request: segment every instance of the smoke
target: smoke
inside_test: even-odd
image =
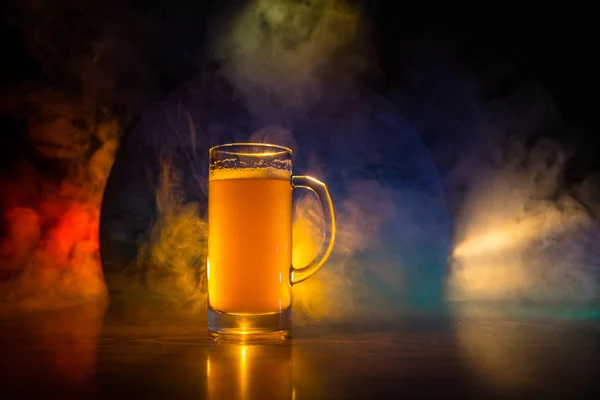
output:
[[[600,219],[600,171],[596,171],[589,174],[579,185],[575,185],[573,191],[576,198],[581,201],[582,204],[585,205],[590,212],[596,219]]]
[[[295,321],[314,323],[328,321],[346,322],[361,319],[393,320],[399,311],[416,307],[430,310],[440,306],[444,260],[447,249],[448,227],[447,216],[436,172],[426,152],[411,130],[399,118],[390,118],[390,127],[378,126],[379,134],[368,137],[367,132],[374,131],[372,113],[354,114],[353,128],[347,127],[333,116],[327,115],[322,122],[327,128],[320,128],[317,122],[309,126],[314,133],[303,131],[297,140],[293,134],[280,126],[271,126],[253,133],[249,139],[269,143],[284,143],[299,151],[294,157],[294,170],[296,174],[308,173],[329,184],[336,211],[337,234],[334,249],[329,259],[318,273],[306,281],[293,287]],[[317,254],[321,245],[324,226],[320,203],[314,195],[295,190],[296,199],[293,217],[293,251],[292,264],[298,268],[307,265]],[[336,131],[344,132],[345,138],[355,143],[346,146],[355,156],[334,148],[324,162],[316,155],[327,151],[329,144],[342,136],[334,137]],[[402,148],[413,155],[395,159],[402,152],[392,146],[390,154],[377,145],[380,140]],[[392,158],[389,165],[376,163],[363,165],[374,148],[381,159]],[[387,108],[370,99],[379,115],[383,115]],[[309,154],[304,164],[301,158],[303,150]]]
[[[360,252],[382,250],[383,246],[377,243],[386,220],[392,217],[396,209],[390,194],[376,181],[353,182],[348,198],[337,198],[336,219],[338,231],[334,251],[321,271],[310,279],[294,287],[294,305],[297,318],[307,321],[345,321],[353,317],[382,316],[382,309],[373,304],[370,291],[375,289],[370,285],[369,278],[398,285],[399,272],[379,260],[371,265],[357,263]],[[316,255],[321,245],[322,225],[320,203],[311,196],[303,196],[295,205],[293,228],[293,265],[298,268],[307,265]],[[389,303],[388,311],[393,305]]]
[[[336,210],[338,234],[333,252],[325,266],[315,276],[293,288],[296,320],[308,321],[349,321],[355,318],[387,318],[402,308],[440,306],[445,253],[448,243],[448,222],[438,174],[423,143],[388,101],[365,88],[362,78],[378,70],[367,44],[370,38],[369,25],[362,10],[354,3],[326,0],[306,2],[261,0],[247,4],[220,32],[214,54],[222,61],[223,75],[243,98],[252,125],[260,128],[248,138],[253,141],[285,144],[294,150],[294,172],[311,174],[329,184]],[[298,194],[294,215],[293,234],[293,263],[297,268],[308,264],[318,251],[321,244],[323,227],[319,202],[310,195]]]
[[[107,295],[99,253],[98,225],[103,192],[119,145],[122,119],[116,110],[123,105],[115,102],[119,89],[113,84],[120,79],[112,64],[104,62],[110,55],[96,47],[103,44],[95,35],[100,29],[92,6],[69,2],[60,4],[27,1],[8,4],[2,22],[11,26],[17,48],[22,41],[24,54],[15,53],[9,59],[9,64],[18,64],[21,71],[2,88],[0,110],[25,128],[21,132],[17,128],[2,135],[20,137],[10,144],[7,160],[16,160],[1,177],[2,234],[0,241],[0,310],[48,309],[97,300],[106,301]],[[123,47],[111,46],[117,53]],[[127,95],[120,98],[127,102]]]
[[[118,123],[111,114],[97,115],[87,108],[76,106],[56,95],[34,99],[41,110],[29,119],[28,138],[33,149],[48,161],[57,162],[62,168],[58,171],[42,171],[29,161],[23,161],[15,165],[2,177],[1,194],[5,233],[0,244],[0,269],[2,276],[0,287],[2,308],[51,308],[95,300],[105,300],[107,295],[99,254],[98,226],[100,205],[103,191],[117,149],[120,130]]]
[[[287,121],[299,113],[305,113],[325,97],[329,101],[339,101],[338,95],[353,94],[356,75],[363,72],[369,67],[364,46],[365,23],[359,8],[345,1],[327,0],[315,0],[306,2],[290,1],[258,0],[248,3],[234,14],[229,23],[219,29],[213,52],[216,58],[223,61],[223,73],[245,99],[248,110],[253,118],[260,124]],[[328,84],[335,86],[336,94],[327,90]]]
[[[499,119],[497,104],[489,108],[481,136],[488,138],[485,128],[503,133],[494,142],[495,154],[484,161],[469,164],[470,175],[464,180],[466,189],[458,196],[461,200],[455,219],[454,245],[449,283],[450,300],[495,302],[526,305],[589,305],[597,301],[600,273],[600,256],[594,243],[599,232],[600,227],[589,206],[593,189],[590,178],[579,186],[570,182],[566,175],[568,163],[573,154],[568,144],[542,137],[565,127],[549,96],[544,91],[518,91],[516,96],[503,100],[512,110],[505,107]],[[531,101],[531,105],[519,113],[513,111],[524,97]]]
[[[32,162],[17,164],[2,180],[5,234],[2,243],[2,303],[41,306],[105,297],[104,274],[113,299],[140,303],[166,302],[173,308],[195,312],[205,306],[206,176],[208,149],[213,145],[236,141],[276,142],[294,149],[294,174],[311,174],[329,184],[336,209],[339,232],[331,258],[317,275],[293,288],[296,318],[306,321],[347,321],[359,317],[385,318],[404,308],[438,308],[447,294],[450,301],[587,305],[598,299],[598,255],[594,245],[600,212],[598,175],[591,175],[580,183],[571,182],[566,172],[574,155],[568,144],[555,139],[567,129],[548,94],[532,86],[490,96],[468,68],[453,59],[446,42],[432,49],[420,41],[399,57],[406,65],[405,85],[399,92],[374,94],[364,80],[379,69],[369,49],[372,37],[363,10],[355,3],[330,0],[301,1],[255,0],[226,16],[211,31],[209,48],[202,55],[203,36],[189,4],[148,11],[121,6],[116,14],[110,4],[101,7],[66,1],[61,8],[46,2],[24,2],[17,20],[35,58],[43,65],[42,77],[65,90],[9,88],[8,94],[27,93],[23,102],[1,106],[17,113],[26,108],[28,142],[35,154]],[[322,224],[319,204],[310,194],[297,194],[294,212],[294,266],[301,267],[313,258],[321,243]],[[103,272],[98,257],[98,227],[101,202],[104,223]],[[115,159],[122,127],[129,127],[135,113],[140,117]],[[67,18],[78,21],[74,28],[56,22]]]
[[[334,250],[327,263],[314,277],[294,287],[294,317],[297,322],[349,321],[360,318],[392,318],[398,310],[415,306],[428,308],[440,306],[449,227],[439,176],[423,143],[387,100],[360,87],[359,73],[369,68],[363,42],[364,27],[360,10],[341,2],[321,1],[307,3],[258,1],[244,8],[220,30],[214,55],[221,61],[219,69],[202,69],[197,78],[171,94],[163,103],[148,111],[130,138],[115,165],[115,177],[123,176],[121,193],[106,201],[107,211],[115,204],[131,203],[128,226],[144,214],[141,195],[133,187],[141,186],[136,169],[127,159],[148,160],[150,175],[154,174],[156,159],[161,165],[159,174],[174,173],[181,178],[178,186],[158,185],[153,188],[158,199],[151,233],[141,238],[143,245],[138,253],[135,271],[146,271],[134,278],[143,288],[180,311],[202,306],[206,289],[197,277],[203,274],[206,256],[203,252],[205,215],[207,202],[204,189],[209,146],[235,141],[252,141],[282,144],[294,150],[294,173],[311,175],[328,183],[336,209],[338,233]],[[309,263],[321,246],[323,225],[319,203],[312,195],[295,191],[293,231],[293,264],[298,268]],[[168,279],[163,288],[157,283],[143,280],[146,274],[181,276],[182,280]],[[172,209],[160,206],[160,198],[174,190],[182,194],[172,198],[177,206]],[[131,288],[118,291],[132,302],[141,299]],[[185,231],[184,225],[199,228],[184,238],[169,233]],[[181,247],[188,249],[176,254],[185,258],[174,263],[167,255]],[[116,223],[113,238],[133,229]],[[264,23],[274,11],[283,20]],[[166,153],[173,163],[160,163]],[[148,148],[141,152],[132,151],[134,145],[139,148]],[[151,263],[153,251],[160,255]],[[178,214],[183,208],[194,212]]]
[[[560,175],[564,172],[565,156],[557,142],[539,141],[531,151],[512,150],[508,156],[509,160],[500,166],[485,172],[467,193],[457,221],[456,244],[453,254],[454,260],[450,283],[452,287],[452,298],[456,300],[479,300],[531,304],[588,304],[597,299],[600,255],[595,244],[600,227],[587,208],[565,190]]]
[[[73,1],[16,1],[3,4],[2,29],[13,52],[5,64],[10,75],[2,88],[0,110],[15,122],[6,136],[19,138],[8,143],[10,164],[17,160],[2,177],[2,224],[0,270],[0,300],[2,309],[50,308],[107,298],[103,267],[99,252],[99,222],[104,190],[119,147],[122,127],[126,130],[139,110],[165,91],[165,83],[172,84],[188,78],[191,63],[195,69],[197,62],[193,49],[201,40],[190,42],[188,46],[172,46],[182,35],[174,26],[182,29],[186,36],[197,33],[198,22],[190,11],[191,4],[151,8],[111,1],[100,3]],[[170,214],[180,213],[161,199],[161,210]],[[160,259],[161,250],[147,249],[150,260]],[[16,127],[21,121],[25,127],[22,133]]]
[[[411,97],[398,95],[403,110],[421,133],[431,149],[442,174],[445,190],[453,215],[453,247],[447,284],[449,300],[514,305],[580,306],[592,304],[598,299],[599,256],[594,244],[599,228],[594,212],[596,187],[593,174],[580,184],[571,180],[567,173],[570,161],[576,162],[576,148],[564,138],[573,137],[571,129],[562,119],[552,96],[541,86],[528,82],[505,86],[498,94],[486,95],[487,88],[501,85],[504,76],[501,72],[492,84],[479,80],[447,51],[435,51],[439,47],[420,42],[417,54],[437,54],[436,59],[415,61],[408,74],[414,81],[409,87],[415,95]]]
[[[167,159],[163,164],[156,196],[157,207],[157,220],[152,228],[149,241],[140,248],[136,267],[141,270],[147,289],[172,305],[175,309],[196,312],[206,309],[206,257],[207,223],[205,216],[201,216],[198,204],[186,201],[181,191],[181,181]]]

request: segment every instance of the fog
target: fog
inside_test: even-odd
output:
[[[102,211],[100,244],[104,274],[113,304],[158,305],[183,312],[200,313],[205,311],[206,180],[209,146],[236,141],[272,142],[293,148],[294,174],[309,174],[328,183],[333,196],[339,232],[331,258],[317,275],[293,288],[296,319],[306,322],[352,321],[361,318],[392,319],[405,310],[440,311],[446,302],[588,307],[598,300],[599,254],[594,245],[598,232],[598,176],[592,175],[582,183],[567,182],[564,172],[574,150],[554,133],[570,129],[560,115],[549,92],[532,82],[497,96],[486,95],[478,78],[455,57],[451,43],[411,39],[408,47],[397,46],[399,54],[406,56],[406,86],[376,91],[367,84],[364,76],[378,76],[380,67],[372,50],[372,22],[359,6],[326,0],[301,3],[261,0],[228,10],[209,22],[206,38],[195,40],[178,28],[171,33],[177,51],[162,42],[158,49],[168,56],[173,82],[169,91],[157,83],[146,51],[152,38],[152,15],[139,14],[131,26],[139,35],[117,44],[104,40],[101,48],[113,54],[111,68],[93,71],[107,81],[128,79],[129,72],[115,78],[114,71],[140,71],[134,87],[90,97],[94,108],[108,101],[128,110],[117,115],[125,132],[110,177],[94,175],[88,151],[76,165],[86,178],[63,177],[59,187],[96,185],[84,195],[93,227]],[[99,277],[98,237],[76,236],[71,247],[78,248],[91,240],[93,261],[52,261],[62,267],[45,268],[31,253],[46,258],[60,246],[50,244],[53,228],[39,228],[45,215],[40,206],[18,201],[4,208],[8,223],[3,270],[29,271],[3,281],[5,297],[25,306],[32,292],[49,305],[73,296],[62,282],[67,279],[83,300],[104,294],[103,280],[89,284],[89,276]],[[298,193],[294,210],[293,263],[297,268],[310,262],[321,242],[322,221],[318,204],[312,196]],[[168,14],[164,27],[178,25],[197,30],[183,12]],[[72,218],[79,195],[66,191],[69,206],[60,210],[57,222]],[[115,156],[117,134],[105,148],[104,172]],[[29,137],[56,137],[55,130],[45,125],[41,131],[29,127]],[[117,21],[98,30],[107,37],[126,28]],[[96,147],[98,134],[77,136],[85,149],[88,142]],[[36,194],[45,193],[36,182]],[[132,124],[130,114],[140,116]]]

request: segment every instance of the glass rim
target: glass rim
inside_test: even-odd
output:
[[[238,142],[234,143],[230,143],[218,145],[214,146],[209,149],[209,155],[216,151],[222,151],[231,154],[246,156],[261,155],[273,156],[282,153],[287,153],[292,154],[292,150],[290,148],[280,145],[270,143],[248,142]],[[227,149],[232,149],[236,147],[251,147],[249,146],[259,147],[276,150],[275,152],[269,153],[258,153],[239,151],[227,151]]]

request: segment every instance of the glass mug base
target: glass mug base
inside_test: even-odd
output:
[[[264,314],[234,314],[221,312],[214,309],[209,304],[208,313],[208,329],[210,337],[218,341],[222,340],[246,342],[266,341],[271,342],[283,341],[291,336],[291,323],[292,317],[291,306],[281,312]]]

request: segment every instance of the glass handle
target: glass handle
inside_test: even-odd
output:
[[[333,203],[326,185],[322,182],[310,176],[292,176],[291,182],[293,189],[298,188],[302,188],[310,190],[316,194],[320,201],[323,212],[324,220],[325,224],[324,229],[324,238],[319,252],[316,256],[306,267],[298,268],[291,267],[290,276],[290,283],[293,285],[308,279],[318,271],[328,258],[332,251],[335,239],[336,229],[334,210]]]

